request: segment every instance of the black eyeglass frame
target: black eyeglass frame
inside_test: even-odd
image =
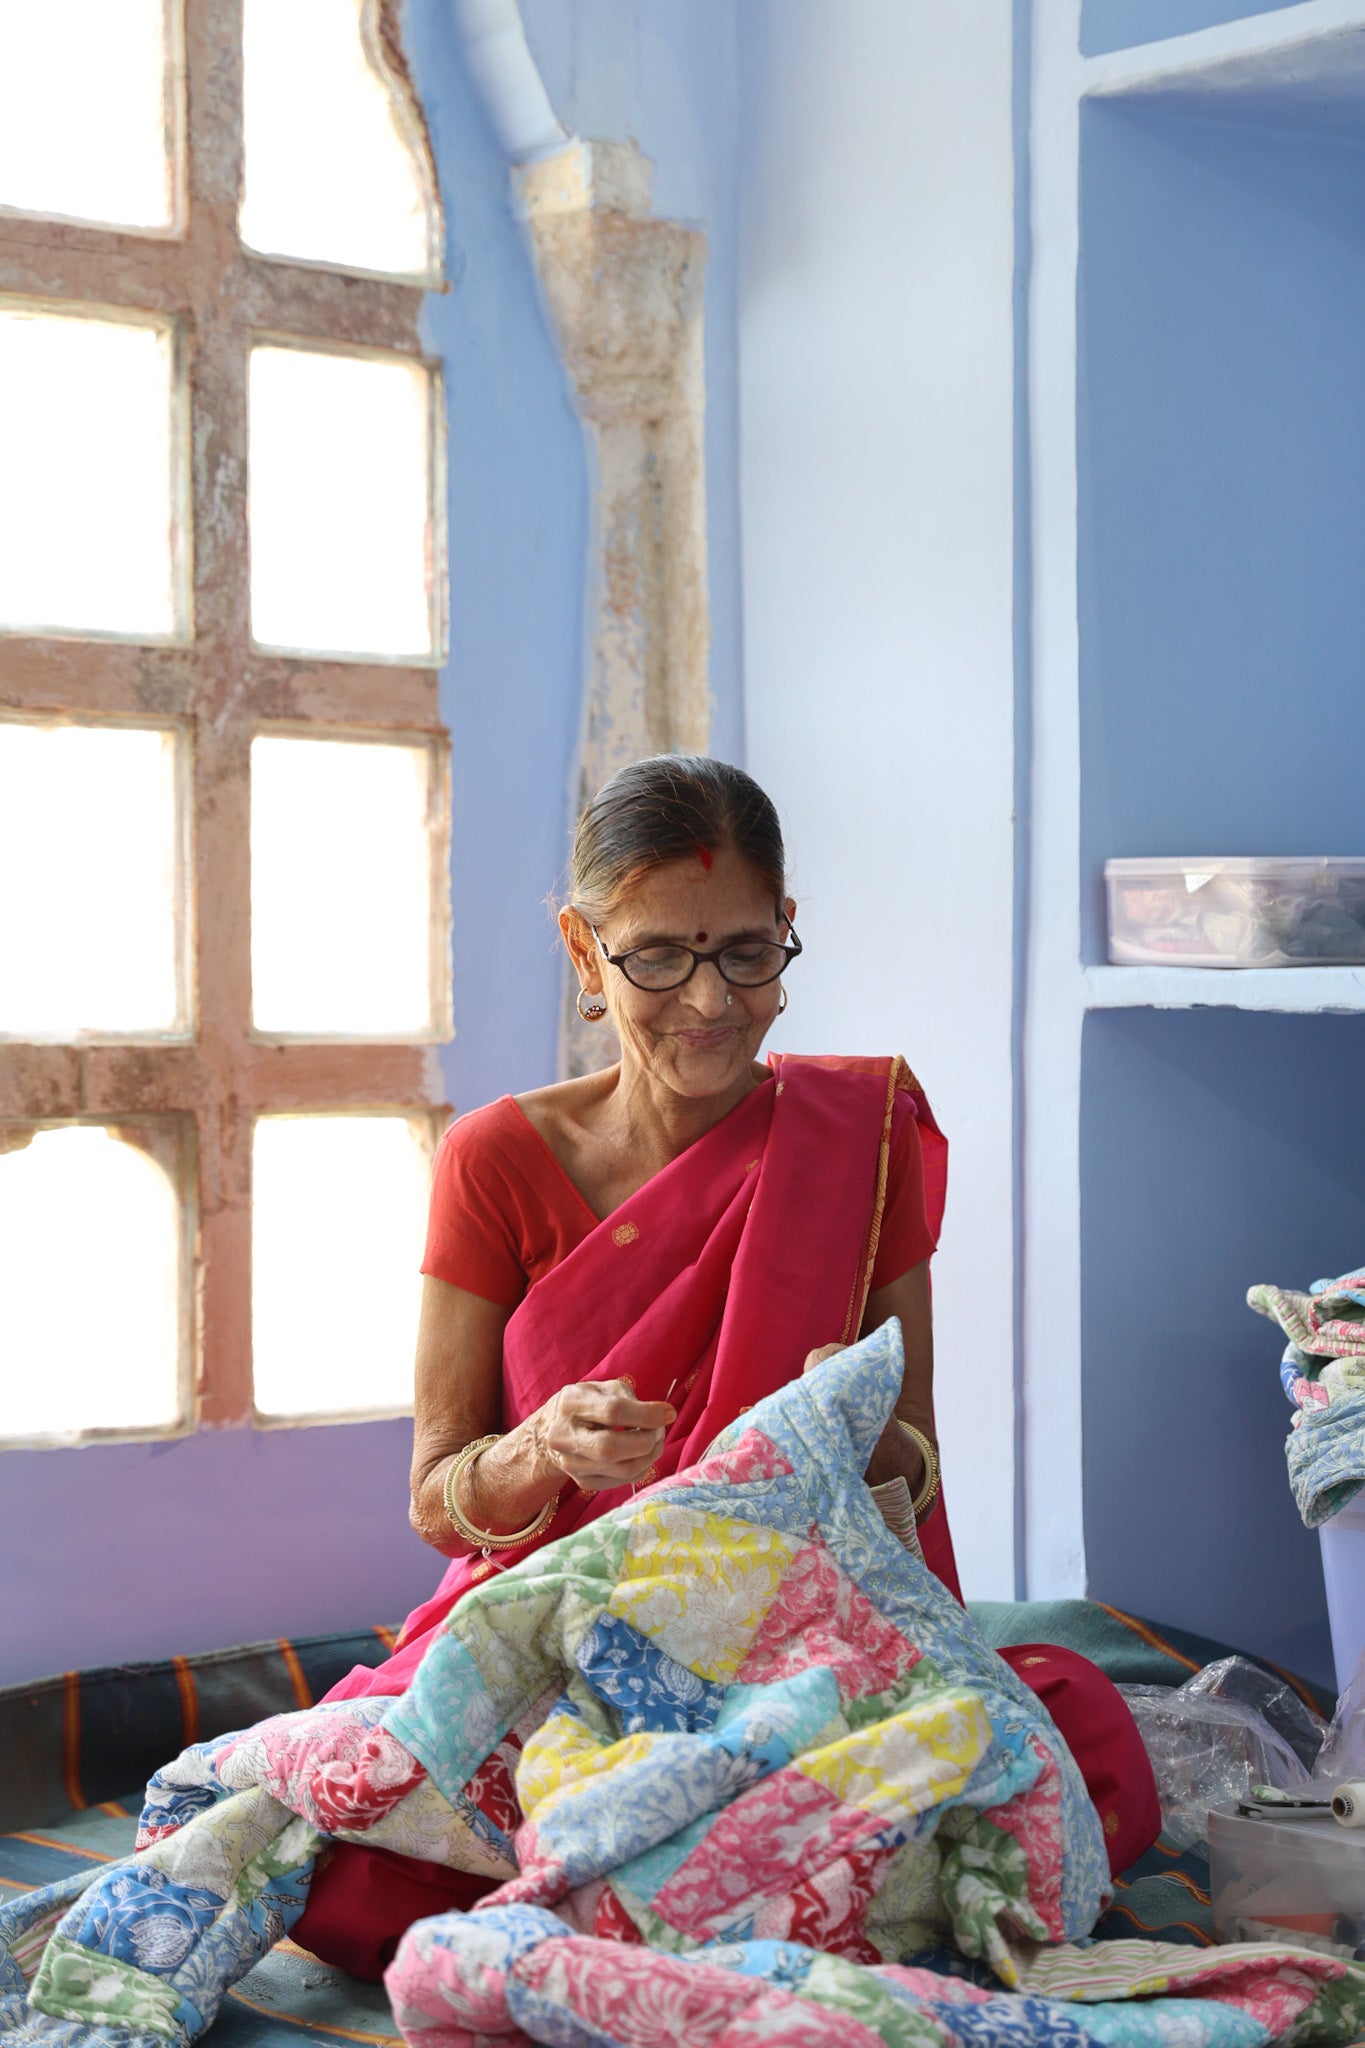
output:
[[[631,949],[624,953],[614,954],[607,950],[596,927],[589,925],[602,957],[624,975],[630,984],[644,993],[658,994],[675,992],[692,978],[701,964],[712,964],[728,986],[751,989],[769,986],[781,977],[788,965],[804,951],[793,924],[785,918],[791,943],[785,945],[779,941],[732,941],[724,947],[703,953],[677,942],[672,949],[691,955],[691,967],[679,980],[663,987],[641,984],[634,980],[627,965],[638,953],[659,950],[658,943]],[[771,944],[784,954],[781,965],[761,982],[737,981],[726,973],[721,963],[725,955],[745,943]]]

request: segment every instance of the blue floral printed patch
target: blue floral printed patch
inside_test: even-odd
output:
[[[578,1668],[594,1692],[621,1715],[624,1735],[652,1732],[703,1733],[714,1726],[726,1697],[726,1687],[702,1678],[661,1651],[624,1619],[604,1613],[582,1639],[574,1655]]]

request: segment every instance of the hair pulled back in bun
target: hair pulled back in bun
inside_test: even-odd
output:
[[[745,771],[723,761],[697,755],[658,755],[631,763],[612,776],[585,805],[578,820],[572,853],[573,903],[592,923],[604,918],[630,884],[649,871],[680,859],[701,857],[707,867],[716,852],[732,849],[752,867],[780,910],[785,894],[785,854],[778,813],[768,796]]]

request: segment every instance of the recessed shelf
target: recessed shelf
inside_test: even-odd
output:
[[[1186,103],[1192,112],[1288,117],[1319,128],[1365,126],[1365,0],[1302,0],[1297,4],[1159,42],[1082,60],[1082,90],[1086,97],[1145,96]]]
[[[1365,1012],[1365,966],[1269,969],[1217,969],[1152,966],[1100,966],[1085,968],[1083,975],[1086,1010],[1137,1008],[1186,1010],[1203,1007],[1299,1014]]]

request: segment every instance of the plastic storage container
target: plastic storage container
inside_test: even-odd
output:
[[[1344,1829],[1327,1811],[1273,1819],[1239,1815],[1233,1806],[1214,1807],[1208,1821],[1214,1925],[1217,1939],[1223,1942],[1290,1942],[1339,1956],[1365,1959],[1365,1830]]]
[[[1170,964],[1213,968],[1365,964],[1365,857],[1333,858],[1177,858],[1117,859],[1106,862],[1110,961],[1116,964]]]
[[[1343,1692],[1354,1676],[1365,1646],[1365,1493],[1361,1494],[1319,1528],[1333,1654],[1338,1690]]]

